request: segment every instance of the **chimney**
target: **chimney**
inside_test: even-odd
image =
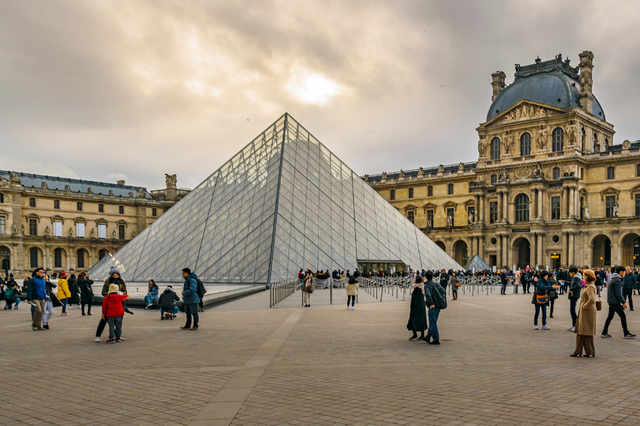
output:
[[[125,180],[118,180],[117,182],[117,186],[118,185],[122,186],[125,185]]]
[[[491,74],[492,78],[492,83],[491,83],[493,91],[492,100],[493,102],[497,98],[500,93],[506,86],[505,81],[506,77],[505,73],[501,71],[497,71],[496,73]]]
[[[579,54],[580,61],[579,65],[580,71],[579,77],[580,91],[580,98],[579,96],[580,107],[590,113],[593,113],[593,95],[592,91],[593,81],[592,74],[594,54],[590,51],[585,51]]]

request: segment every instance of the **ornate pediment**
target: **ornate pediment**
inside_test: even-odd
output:
[[[498,126],[514,122],[552,117],[566,113],[568,111],[561,109],[549,107],[541,104],[525,101],[521,101],[486,123],[484,124],[488,127]]]

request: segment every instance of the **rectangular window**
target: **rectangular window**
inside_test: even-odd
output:
[[[413,211],[409,211],[408,213],[407,211],[407,216],[410,222],[413,223],[414,223],[415,217],[415,212]]]
[[[5,218],[4,216],[0,216],[0,234],[4,234],[5,232]]]
[[[428,228],[432,228],[434,225],[434,210],[427,210],[427,226]]]
[[[107,225],[105,224],[99,224],[97,225],[98,231],[98,238],[101,239],[106,239],[107,229]]]
[[[408,198],[413,198],[414,196],[414,190],[413,188],[409,188],[408,192],[409,194],[408,193]]]
[[[77,251],[77,267],[80,268],[84,268],[85,266],[85,261],[84,250],[81,249]]]
[[[433,186],[428,186],[428,195],[429,197],[433,196]]]
[[[60,209],[60,201],[58,200],[54,200],[54,209]]]
[[[29,201],[29,206],[33,208],[37,207],[36,206],[36,202],[35,198],[30,198]]]
[[[640,177],[640,164],[637,165],[636,176],[639,177]]]
[[[498,216],[498,202],[496,201],[491,201],[489,206],[490,208],[489,222],[494,224],[497,220]]]
[[[552,220],[560,220],[560,197],[558,196],[554,196],[556,197],[551,197],[551,216]]]
[[[635,194],[635,208],[636,216],[640,216],[640,194]]]
[[[616,196],[606,196],[606,218],[610,218],[614,217],[614,211],[613,211],[616,204]]]
[[[4,194],[0,194],[0,203],[4,203]]]
[[[124,206],[119,206],[119,214],[124,214]]]
[[[612,166],[611,166],[607,168],[607,179],[611,180],[614,179],[615,179],[615,168]]]
[[[118,227],[119,239],[124,240],[125,238],[125,225],[121,224],[122,225],[118,225]]]
[[[38,267],[38,249],[34,247],[30,249],[30,264],[32,268],[34,268]]]
[[[30,219],[29,222],[29,235],[32,236],[37,236],[37,220],[34,219]]]
[[[62,222],[58,221],[54,221],[53,224],[53,236],[56,237],[62,237]]]
[[[104,204],[99,204],[98,209],[100,213],[104,213]]]
[[[153,217],[157,216],[157,210],[158,209],[154,208],[152,210],[152,216],[155,216]]]
[[[60,249],[55,249],[54,252],[54,267],[59,268],[63,267],[62,266],[62,250]]]
[[[85,223],[79,222],[77,223],[76,224],[76,237],[79,238],[84,238],[85,236]]]
[[[77,202],[77,211],[82,211],[83,209],[83,203],[81,202]]]

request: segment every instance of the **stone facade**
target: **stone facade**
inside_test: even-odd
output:
[[[42,267],[51,272],[87,270],[103,256],[115,253],[190,191],[176,188],[175,175],[167,176],[167,189],[150,192],[144,188],[126,185],[122,180],[116,184],[63,178],[16,172],[0,171],[0,258],[2,262],[2,273],[10,272],[19,277],[29,274],[36,267]]]
[[[477,162],[363,176],[369,184],[461,264],[465,266],[476,253],[490,265],[500,267],[536,265],[542,267],[581,266],[640,265],[640,141],[613,145],[614,130],[592,92],[593,53],[582,52],[579,67],[573,68],[558,55],[555,59],[522,67],[517,64],[515,82],[506,88],[503,71],[492,74],[492,106],[485,122],[476,129],[479,136]]]

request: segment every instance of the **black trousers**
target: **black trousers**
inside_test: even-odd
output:
[[[351,306],[354,306],[356,297],[354,294],[354,296],[348,295],[347,304],[348,307],[351,302]]]
[[[507,285],[506,283],[501,285],[501,295],[506,295],[506,291]]]
[[[621,304],[609,304],[609,310],[608,314],[602,334],[608,334],[609,326],[615,314],[617,313],[621,320],[622,327],[625,335],[630,333],[627,327],[626,315],[623,308]]]
[[[631,288],[628,289],[624,287],[622,291],[624,299],[626,300],[628,299],[629,306],[632,311],[634,309],[633,305],[633,301],[632,297],[633,293],[633,289]]]
[[[574,327],[576,326],[577,316],[576,311],[576,307],[578,300],[579,299],[570,299],[570,312],[572,320],[572,326]]]

